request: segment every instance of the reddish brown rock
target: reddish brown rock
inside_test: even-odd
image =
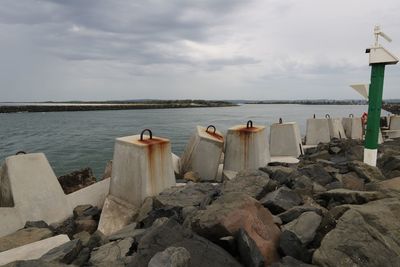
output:
[[[265,260],[265,264],[268,265],[280,259],[276,250],[279,246],[280,230],[275,224],[271,213],[256,200],[247,195],[240,193],[230,193],[223,196],[214,202],[204,210],[199,210],[189,217],[185,223],[190,225],[195,232],[218,243],[218,239],[227,236],[233,236],[238,232],[240,228],[244,229],[247,233],[254,241]]]

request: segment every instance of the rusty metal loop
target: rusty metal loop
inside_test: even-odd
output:
[[[26,154],[28,154],[24,151],[18,151],[18,153],[17,151],[15,155]]]
[[[313,114],[313,118],[315,119],[316,118],[316,114]]]
[[[212,125],[210,125],[206,128],[206,132],[209,132],[209,128],[213,128],[213,134],[217,133],[216,132],[216,127]]]
[[[330,119],[330,115],[328,114],[326,114],[325,117],[326,119]]]
[[[249,120],[246,125],[246,128],[253,128],[253,122],[250,120]]]
[[[140,141],[143,141],[143,135],[147,130],[149,133],[150,138],[148,139],[152,139],[152,131],[149,129],[144,129],[141,133],[140,137]]]
[[[353,114],[349,114],[349,118],[354,118],[354,115]]]
[[[282,124],[283,122],[282,118],[279,118],[279,124]]]

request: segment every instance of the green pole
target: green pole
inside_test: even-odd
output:
[[[379,63],[377,64],[372,64],[371,75],[371,82],[369,88],[369,103],[368,112],[367,127],[364,147],[367,149],[378,149],[378,141],[380,125],[380,121],[382,102],[383,88],[384,78],[385,64]]]

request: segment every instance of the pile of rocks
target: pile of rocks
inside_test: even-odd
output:
[[[321,145],[305,154],[298,164],[270,164],[258,170],[246,170],[239,172],[235,178],[218,183],[189,183],[165,190],[157,196],[146,198],[130,224],[110,236],[104,236],[96,229],[99,211],[91,206],[78,206],[74,212],[74,217],[57,226],[41,228],[35,224],[35,229],[39,229],[35,240],[57,233],[67,233],[73,240],[50,251],[38,260],[12,263],[7,266],[63,266],[67,264],[82,266],[269,266],[400,266],[400,177],[395,179],[400,169],[400,140],[387,143],[380,149],[379,168],[369,166],[361,162],[363,148],[360,142],[345,140],[334,140],[328,144]],[[17,232],[28,230],[30,226]]]

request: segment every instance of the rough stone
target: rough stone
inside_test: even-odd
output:
[[[48,238],[52,236],[53,236],[53,232],[49,229],[45,228],[25,228],[17,231],[12,234],[2,237],[0,237],[0,252],[25,245],[31,243]]]
[[[284,212],[277,215],[281,219],[283,224],[286,224],[298,218],[301,214],[305,212],[312,211],[318,214],[318,215],[322,215],[322,210],[319,208],[306,205],[301,205],[303,206],[295,206],[288,210]]]
[[[83,188],[95,183],[96,183],[96,179],[93,174],[91,168],[85,168],[80,170],[58,177],[58,179],[65,194],[69,194]]]
[[[98,266],[117,266],[119,265],[124,266],[125,259],[130,249],[133,242],[132,238],[129,237],[122,240],[108,243],[100,247],[93,250],[91,254],[89,262],[93,265]]]
[[[333,178],[325,169],[323,165],[319,163],[315,163],[317,164],[311,164],[299,169],[299,172],[306,176],[310,178],[314,181],[324,186],[331,182],[332,182]]]
[[[91,252],[89,248],[85,247],[80,251],[80,252],[72,263],[71,265],[76,266],[85,266],[88,261],[90,257],[90,252]]]
[[[54,262],[47,262],[39,259],[37,260],[18,261],[17,261],[1,266],[4,267],[62,267],[71,266],[66,264]]]
[[[276,214],[278,214],[288,210],[293,207],[298,205],[302,203],[302,200],[300,196],[295,192],[285,186],[283,186],[278,189],[274,191],[269,193],[263,198],[260,201],[264,206],[268,208],[271,213]]]
[[[78,239],[76,239],[68,242],[58,247],[52,249],[42,256],[40,259],[44,261],[51,262],[58,262],[68,264],[72,263],[72,262],[78,255],[82,248],[82,242]]]
[[[69,236],[71,238],[76,232],[75,227],[75,223],[73,217],[71,216],[64,221],[60,223],[53,224],[52,226],[57,234],[65,234]]]
[[[365,184],[363,179],[359,178],[358,177],[355,173],[351,172],[350,173],[344,174],[343,174],[341,178],[343,186],[343,188],[353,190],[357,190],[361,191],[365,189]]]
[[[303,261],[306,262],[310,262],[312,257],[312,253],[307,249],[305,244],[302,243],[295,233],[286,230],[282,232],[279,244],[279,251],[284,255],[290,256]]]
[[[84,212],[89,209],[93,207],[92,205],[88,204],[84,205],[80,205],[74,208],[73,211],[73,215],[75,219],[81,216],[83,216]]]
[[[193,216],[190,216],[190,220],[185,220],[185,225],[190,225],[194,231],[212,241],[216,242],[223,237],[233,235],[242,227],[255,242],[264,258],[266,264],[270,264],[278,259],[277,249],[280,235],[280,230],[275,224],[271,213],[260,204],[259,202],[245,194],[239,193],[231,193],[224,195],[203,210],[196,211]]]
[[[162,267],[160,266],[167,267],[189,267],[190,265],[190,254],[185,248],[181,247],[168,247],[168,248],[161,252],[156,253],[149,262],[148,267]]]
[[[306,245],[310,243],[314,238],[317,230],[321,222],[322,218],[321,216],[316,213],[312,211],[309,211],[302,213],[298,218],[283,226],[285,230],[287,230],[293,232],[299,239],[302,243]]]
[[[317,265],[324,266],[400,266],[400,235],[398,219],[400,216],[400,200],[393,198],[388,198],[361,205],[349,205],[350,209],[343,214],[338,221],[336,228],[329,232],[322,241],[321,245],[315,252],[313,256],[313,263]]]
[[[168,221],[156,227],[152,227],[140,240],[138,246],[136,255],[134,254],[132,262],[126,266],[133,266],[131,267],[142,266],[147,266],[152,257],[157,253],[163,251],[169,247],[184,247],[190,254],[190,266],[193,267],[212,266],[219,267],[226,267],[228,266],[237,267],[241,266],[232,256],[220,247],[205,239],[195,234],[189,229],[183,227],[173,219],[169,219]]]
[[[258,170],[247,170],[241,171],[236,175],[236,177],[228,181],[225,181],[223,185],[222,192],[224,194],[235,192],[239,192],[244,193],[256,199],[260,199],[267,193],[272,191],[276,189],[278,185],[275,181],[271,180],[266,173]]]
[[[343,204],[363,204],[383,197],[382,193],[375,191],[357,191],[345,189],[333,189],[320,194],[317,196],[323,206],[327,207],[331,207]]]
[[[186,181],[198,182],[202,179],[201,178],[199,174],[197,172],[189,171],[190,172],[186,172],[183,176],[183,179],[188,180]]]
[[[189,183],[183,187],[173,187],[165,190],[158,195],[154,197],[154,206],[157,208],[169,206],[172,207],[180,207],[182,208],[188,206],[199,206],[200,204],[210,191],[214,191],[216,187],[210,183]]]
[[[242,263],[246,266],[257,267],[263,267],[265,264],[263,256],[259,250],[256,244],[252,238],[246,233],[246,231],[241,228],[238,232],[236,236],[237,243],[238,249]]]
[[[299,173],[294,169],[289,167],[281,166],[266,166],[259,169],[269,174],[270,178],[276,181],[281,185],[285,185],[289,186],[292,181],[293,181],[295,177],[299,176]]]
[[[139,222],[143,221],[148,215],[152,210],[153,208],[153,199],[152,197],[148,197],[146,198],[145,198],[139,210],[138,217],[137,215],[136,221]]]
[[[298,260],[290,256],[286,256],[282,258],[280,262],[272,264],[271,267],[315,267],[315,265],[305,263]]]
[[[89,219],[83,219],[79,220],[76,220],[75,223],[76,227],[76,231],[79,232],[85,231],[90,233],[90,234],[94,233],[97,229],[97,223],[95,220]]]
[[[75,239],[79,239],[81,241],[82,245],[82,246],[86,247],[88,244],[91,237],[91,236],[88,232],[84,231],[78,233],[74,235],[73,236],[74,241]]]
[[[25,224],[24,228],[49,228],[49,225],[45,222],[41,220],[42,221],[27,221]]]
[[[380,170],[376,167],[374,167],[359,161],[353,161],[348,163],[348,167],[350,171],[354,171],[360,178],[364,179],[365,182],[370,182],[384,180],[386,179]]]
[[[136,223],[132,223],[132,224],[125,226],[124,228],[119,231],[108,237],[108,240],[113,241],[127,238],[129,237],[134,238],[141,235],[145,232],[145,229],[136,229],[137,224]]]
[[[139,223],[140,228],[147,228],[152,226],[155,220],[156,220],[160,218],[173,218],[180,222],[183,222],[182,215],[181,217],[181,212],[182,208],[180,207],[166,206],[167,207],[156,208],[151,211],[145,219],[140,222]]]

